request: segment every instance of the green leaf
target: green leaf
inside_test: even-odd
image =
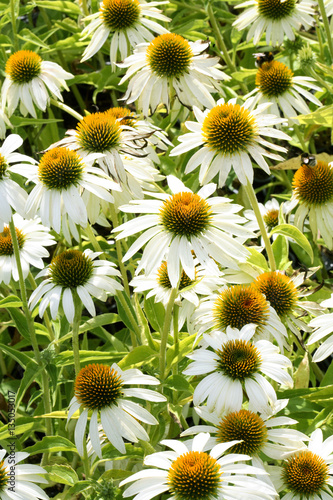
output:
[[[269,271],[269,268],[266,260],[263,254],[259,252],[255,249],[251,247],[246,248],[248,249],[251,255],[247,258],[247,262],[251,264],[256,267],[265,271]]]
[[[176,374],[171,376],[166,379],[163,385],[173,390],[178,391],[187,391],[191,392],[191,385],[183,375]]]
[[[92,351],[86,351],[80,350],[80,360],[82,364],[93,361],[98,363],[105,362],[109,363],[112,362],[117,362],[127,353],[117,352]],[[58,354],[55,359],[55,364],[57,365],[64,366],[73,365],[74,363],[73,351],[64,351]]]
[[[17,37],[19,38],[25,42],[29,42],[34,45],[38,47],[42,47],[48,49],[48,45],[44,43],[41,39],[28,29],[26,28],[22,30],[21,30]]]
[[[87,492],[86,491],[96,483],[93,482],[88,480],[84,480],[78,482],[73,486],[67,490],[67,493],[65,497],[64,496],[65,500],[72,500],[75,498],[77,498],[77,494],[83,491]]]
[[[322,389],[315,388],[318,389],[314,393],[303,396],[306,399],[316,403],[324,407],[329,406],[332,408],[333,402],[333,385],[329,385]]]
[[[122,304],[117,296],[115,298],[117,305],[118,313],[120,317],[123,322],[131,331],[135,331],[134,326],[131,322],[127,311]],[[124,293],[120,292],[127,305],[130,312],[137,326],[139,324],[135,311],[131,303],[131,302],[126,293]]]
[[[140,365],[146,362],[147,363],[158,356],[155,350],[146,345],[142,345],[134,348],[131,352],[126,355],[118,364],[121,369]],[[81,352],[80,355],[81,358]]]
[[[17,408],[18,408],[26,391],[34,380],[36,380],[36,379],[42,368],[42,367],[37,368],[36,366],[36,362],[32,359],[27,365],[22,379],[18,390],[15,399],[15,403]]]
[[[46,125],[49,123],[63,122],[62,121],[61,119],[49,119],[51,118],[40,119],[25,117],[16,116],[12,116],[10,120],[12,124],[16,127],[22,127],[36,125]]]
[[[160,332],[163,330],[165,313],[165,308],[161,302],[155,302],[154,296],[144,300],[144,310],[148,320],[150,324],[155,331]]]
[[[42,431],[44,423],[43,421],[39,421],[31,417],[17,417],[15,423],[15,436],[18,436],[26,432],[29,432],[33,430],[38,430]],[[14,431],[9,431],[8,424],[0,428],[0,441],[13,437],[14,436],[10,433]]]
[[[81,11],[78,5],[73,2],[69,1],[59,0],[34,0],[33,3],[34,5],[47,9],[59,11],[66,14],[73,14],[77,16],[81,14]]]
[[[333,106],[331,105],[329,106],[325,106],[321,107],[315,111],[306,115],[298,115],[297,119],[298,119],[300,124],[319,125],[332,128],[333,124]]]
[[[120,469],[112,469],[105,471],[100,478],[105,480],[116,479],[121,480],[126,478],[133,474],[131,473],[133,472]]]
[[[311,246],[309,242],[303,233],[299,229],[294,226],[287,224],[280,224],[271,230],[270,234],[280,234],[284,236],[288,237],[294,240],[299,246],[303,248],[310,258],[313,263],[313,251]]]
[[[25,339],[30,341],[30,334],[25,314],[19,309],[13,308],[11,308],[7,306],[7,308],[8,312],[15,324],[19,332]]]
[[[0,300],[0,308],[6,308],[11,307],[13,308],[22,306],[22,302],[19,297],[18,297],[14,295],[10,295]]]
[[[280,234],[279,234],[275,240],[272,245],[272,248],[277,269],[282,270],[289,266],[289,262],[288,258],[289,254],[289,248],[288,241],[286,237]]]
[[[39,453],[44,453],[46,452],[53,453],[61,451],[77,452],[75,445],[70,441],[64,437],[60,436],[45,436],[42,440],[24,450],[31,455]]]
[[[310,374],[310,367],[308,354],[309,353],[305,352],[304,356],[296,371],[293,376],[295,389],[303,388],[307,388],[309,384]]]
[[[47,472],[45,475],[46,479],[53,482],[63,484],[69,485],[71,486],[78,482],[78,477],[75,471],[68,465],[45,465],[44,468]]]
[[[89,319],[89,320],[82,324],[79,328],[79,335],[87,331],[91,331],[96,328],[106,325],[109,325],[121,321],[118,314],[112,313],[105,313],[107,314],[102,314]],[[58,342],[62,342],[66,340],[71,339],[73,335],[72,331],[62,337]]]
[[[21,352],[12,347],[8,346],[4,344],[0,343],[0,349],[7,354],[16,361],[25,369],[27,365],[31,360],[34,364],[35,363],[36,368],[38,366],[36,362],[29,357],[28,355],[23,352]]]

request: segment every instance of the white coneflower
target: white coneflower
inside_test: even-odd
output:
[[[237,263],[244,260],[248,253],[247,249],[233,238],[232,234],[246,238],[251,237],[253,233],[239,225],[247,220],[235,214],[242,208],[232,203],[230,199],[218,197],[209,198],[216,188],[216,184],[210,184],[200,189],[197,194],[193,192],[174,176],[168,176],[167,180],[172,194],[156,194],[157,200],[136,200],[125,206],[121,207],[122,211],[132,213],[144,213],[148,214],[131,220],[117,227],[114,231],[121,233],[116,236],[117,240],[140,232],[145,231],[131,246],[125,255],[124,260],[130,259],[144,244],[148,243],[144,250],[137,272],[144,268],[149,275],[154,270],[166,259],[170,281],[173,287],[177,287],[182,268],[190,279],[195,279],[195,266],[192,251],[193,250],[200,264],[207,267],[209,273],[220,273],[214,259],[226,267],[238,268]]]
[[[326,14],[328,17],[332,15],[333,13],[333,0],[325,0],[325,8]]]
[[[295,215],[294,222],[295,226],[303,230],[304,221],[307,216],[314,240],[318,239],[319,233],[330,250],[333,250],[333,234],[332,230],[333,220],[333,164],[322,161],[318,161],[316,165],[312,167],[304,164],[296,171],[293,180],[293,195],[288,209],[291,210],[298,205]]]
[[[49,252],[43,247],[55,244],[54,237],[49,234],[50,229],[40,224],[40,219],[29,220],[25,220],[18,214],[14,214],[13,217],[19,249],[19,253],[23,276],[25,279],[28,275],[29,271],[31,265],[40,269],[44,268],[44,264],[42,258],[49,257]],[[19,277],[15,255],[9,226],[5,226],[3,231],[0,234],[0,281],[9,284],[11,277],[18,282]]]
[[[85,61],[90,58],[100,50],[111,33],[110,56],[110,60],[113,67],[118,58],[119,51],[123,61],[129,53],[130,47],[134,47],[138,44],[150,41],[155,37],[151,33],[161,34],[168,33],[168,30],[155,21],[146,18],[151,18],[167,22],[171,20],[155,7],[161,5],[168,3],[167,1],[155,2],[146,2],[143,0],[104,0],[100,4],[100,8],[98,12],[87,17],[83,20],[91,21],[82,33],[83,37],[93,34],[91,41],[85,50],[82,57],[81,62]]]
[[[155,377],[143,374],[139,369],[131,369],[123,371],[115,363],[111,366],[99,364],[90,364],[80,370],[75,382],[75,394],[70,403],[67,420],[69,420],[77,410],[82,409],[82,413],[76,423],[75,434],[75,443],[80,455],[84,455],[83,439],[84,441],[89,411],[91,413],[89,431],[91,445],[98,456],[102,457],[100,433],[101,427],[108,439],[116,449],[122,453],[126,453],[124,439],[135,443],[139,440],[149,441],[149,437],[147,433],[138,421],[151,425],[158,424],[157,420],[143,407],[127,398],[137,398],[154,402],[163,402],[167,399],[162,395],[149,389],[132,387],[126,388],[127,385],[156,385],[160,383]]]
[[[147,117],[150,109],[153,114],[158,105],[162,103],[170,110],[171,98],[170,93],[174,92],[181,103],[186,106],[210,107],[215,105],[211,93],[222,91],[216,81],[230,79],[217,67],[218,57],[210,57],[206,54],[202,54],[209,46],[209,42],[198,41],[194,42],[189,42],[178,34],[168,33],[157,37],[149,44],[141,44],[134,49],[134,54],[125,59],[125,61],[117,66],[128,68],[127,72],[120,82],[120,85],[131,78],[124,98],[128,104],[138,100],[137,106]]]
[[[295,453],[284,461],[281,467],[275,466],[270,467],[270,476],[275,486],[280,493],[281,500],[333,500],[333,472],[332,468],[333,456],[333,439],[331,435],[324,441],[321,429],[316,429],[311,435],[307,450],[302,449]]]
[[[222,285],[225,283],[220,274],[208,275],[207,271],[203,267],[199,265],[197,259],[195,261],[195,277],[193,281],[182,271],[176,300],[176,304],[180,306],[178,321],[178,328],[181,329],[187,319],[191,319],[193,313],[199,304],[199,297],[210,295]],[[148,291],[145,298],[155,297],[155,302],[162,302],[166,308],[172,292],[172,286],[169,278],[166,260],[164,261],[157,270],[148,275],[144,274],[135,276],[129,284],[134,287],[134,292],[139,293]]]
[[[31,310],[36,306],[40,299],[42,299],[39,308],[39,314],[41,318],[49,304],[52,319],[56,319],[61,301],[64,313],[69,323],[73,322],[75,313],[74,298],[74,294],[76,293],[90,314],[95,317],[96,312],[94,303],[92,297],[105,301],[108,293],[114,295],[117,290],[122,290],[123,286],[112,277],[119,277],[120,273],[112,262],[101,260],[95,260],[99,254],[88,249],[83,252],[76,250],[67,250],[53,258],[52,263],[39,273],[36,278],[43,277],[47,277],[34,291],[30,296],[29,303]]]
[[[65,80],[73,78],[73,75],[64,70],[57,64],[53,62],[45,61],[36,53],[30,50],[21,50],[11,55],[6,64],[5,71],[6,77],[1,88],[2,106],[3,111],[6,106],[10,117],[20,102],[20,113],[25,116],[29,113],[36,118],[37,116],[35,106],[44,112],[50,101],[50,96],[61,101],[63,100],[60,90],[63,87],[68,90]]]
[[[287,121],[274,115],[263,113],[270,104],[266,103],[259,105],[256,110],[250,111],[251,99],[246,100],[242,105],[236,104],[236,98],[226,102],[221,98],[212,109],[207,109],[202,113],[196,106],[193,109],[197,122],[185,122],[186,126],[191,132],[177,138],[181,143],[172,150],[170,156],[176,156],[198,147],[201,147],[191,158],[186,166],[185,172],[190,173],[200,165],[199,180],[202,185],[211,181],[215,176],[219,175],[219,187],[223,186],[232,166],[241,184],[253,183],[253,171],[252,160],[267,173],[270,174],[270,169],[264,157],[268,157],[279,161],[284,160],[281,156],[267,151],[264,147],[286,153],[286,148],[270,143],[260,136],[266,136],[278,139],[290,140],[289,136],[282,131],[274,129],[273,126]]]
[[[93,154],[83,159],[74,151],[59,147],[47,151],[42,157],[38,165],[26,167],[25,165],[16,166],[13,170],[36,184],[28,197],[26,204],[26,210],[27,216],[35,216],[38,212],[43,224],[53,229],[59,234],[62,228],[66,241],[71,241],[70,233],[77,239],[78,235],[75,224],[86,227],[89,215],[99,214],[100,201],[114,202],[109,190],[113,189],[120,190],[119,186],[109,178],[101,169],[91,166],[99,155]],[[85,200],[97,205],[97,211],[85,205]],[[86,191],[91,195],[87,198],[81,195]],[[97,221],[89,219],[92,224]]]
[[[263,34],[266,33],[266,44],[271,45],[282,44],[285,35],[290,40],[295,40],[295,36],[294,29],[299,30],[302,24],[308,30],[313,26],[315,13],[314,8],[316,4],[313,0],[303,0],[299,1],[293,0],[248,0],[236,6],[239,8],[248,7],[236,20],[233,24],[238,30],[242,30],[250,26],[247,35],[247,42],[253,38],[253,44],[257,45]]]
[[[17,134],[10,134],[5,140],[0,149],[0,230],[2,231],[5,223],[9,223],[11,219],[13,209],[23,217],[25,214],[25,205],[27,197],[26,191],[18,184],[10,178],[11,172],[15,172],[14,167],[18,167],[27,168],[31,164],[35,165],[36,161],[29,157],[15,152],[15,150],[21,146],[24,140]]]
[[[224,443],[230,441],[237,441],[239,442],[229,449],[229,453],[235,453],[246,454],[257,459],[263,454],[268,457],[274,460],[280,460],[297,451],[304,447],[303,442],[309,439],[306,435],[294,429],[290,429],[286,426],[297,424],[297,420],[292,419],[284,416],[275,416],[288,405],[288,399],[274,401],[272,406],[267,408],[267,411],[258,413],[247,409],[242,409],[219,416],[215,413],[209,413],[205,407],[199,407],[195,408],[196,413],[204,420],[214,425],[197,425],[189,428],[182,433],[181,436],[188,436],[202,432],[208,432],[212,435],[207,444],[207,450],[220,443]]]
[[[222,288],[219,293],[202,300],[195,314],[195,318],[198,325],[200,334],[212,330],[218,330],[225,331],[227,327],[241,329],[246,325],[252,323],[257,326],[255,336],[255,340],[262,339],[270,340],[275,339],[279,346],[282,352],[284,348],[289,349],[287,341],[287,331],[276,312],[266,299],[262,292],[253,286],[240,284]]]
[[[279,354],[279,349],[270,342],[265,340],[253,341],[256,325],[250,324],[245,326],[240,330],[228,327],[225,333],[215,331],[208,335],[204,334],[204,340],[208,348],[201,348],[194,351],[189,357],[193,361],[183,373],[187,375],[207,375],[202,379],[194,390],[193,401],[195,407],[207,399],[207,408],[210,412],[215,411],[219,416],[223,413],[231,411],[240,411],[245,393],[249,401],[249,410],[254,411],[266,411],[267,406],[273,405],[277,398],[273,386],[263,375],[267,376],[280,384],[285,385],[291,388],[293,384],[291,376],[285,370],[292,367],[291,361],[283,355]]]
[[[209,438],[209,433],[199,433],[193,440],[190,446],[186,443],[175,440],[165,440],[160,443],[167,446],[172,450],[159,452],[148,456],[143,460],[145,465],[157,467],[153,469],[145,469],[134,474],[121,482],[120,486],[133,482],[123,493],[124,498],[135,495],[134,500],[149,500],[165,492],[170,500],[233,500],[237,499],[248,500],[254,500],[271,499],[276,497],[276,491],[271,487],[252,475],[266,474],[263,470],[244,464],[243,461],[251,458],[247,455],[232,454],[221,457],[236,442],[230,442],[217,445],[208,453],[203,451]]]
[[[321,91],[320,87],[314,84],[314,78],[302,76],[295,76],[293,72],[283,63],[279,61],[274,60],[265,62],[257,69],[256,82],[256,88],[245,97],[247,98],[253,95],[251,107],[255,108],[259,103],[273,103],[269,111],[280,117],[280,109],[283,116],[288,119],[289,123],[297,122],[297,113],[305,114],[309,114],[311,111],[304,99],[305,98],[313,103],[317,106],[322,106],[321,102],[307,89]]]
[[[1,500],[49,500],[48,495],[38,486],[33,482],[48,484],[48,482],[42,475],[47,473],[47,471],[38,465],[26,464],[20,464],[18,463],[30,456],[29,454],[24,452],[15,452],[15,454],[9,454],[5,459],[6,450],[2,449],[0,452],[0,496]]]
[[[147,153],[141,151],[143,146],[140,140],[148,134],[142,134],[126,124],[122,124],[120,120],[111,115],[107,112],[98,112],[85,116],[77,125],[76,130],[68,130],[66,133],[67,137],[50,146],[51,148],[64,146],[71,150],[75,150],[78,154],[84,158],[91,154],[99,154],[96,160],[100,167],[108,174],[119,184],[128,184],[125,166],[123,160],[124,156],[136,158],[146,156]]]

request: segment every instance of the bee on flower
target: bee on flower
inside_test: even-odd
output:
[[[74,77],[72,74],[66,71],[57,64],[53,62],[43,60],[37,53],[30,50],[21,50],[11,55],[6,63],[5,72],[6,76],[1,89],[1,96],[2,110],[4,111],[7,105],[8,116],[11,116],[20,103],[20,113],[25,117],[28,113],[37,119],[36,108],[45,111],[52,97],[57,100],[64,101],[60,91],[61,87],[69,90],[65,81]]]

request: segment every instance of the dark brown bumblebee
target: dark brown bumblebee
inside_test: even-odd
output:
[[[258,68],[261,68],[264,62],[270,62],[274,60],[274,54],[271,52],[268,52],[264,53],[254,53],[253,55],[256,59],[255,63]]]
[[[314,167],[317,165],[317,161],[315,156],[307,153],[302,153],[301,158],[301,165],[304,165],[309,167],[310,168]]]

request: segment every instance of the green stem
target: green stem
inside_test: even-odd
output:
[[[126,270],[125,266],[123,262],[123,257],[122,253],[121,242],[115,238],[115,242],[118,262],[119,268],[121,272],[124,288],[126,293],[130,298],[130,291],[127,276]],[[113,229],[117,228],[119,224],[117,215],[113,204],[110,204],[110,212]]]
[[[80,370],[80,359],[79,336],[79,329],[81,320],[82,310],[82,304],[76,292],[75,291],[74,298],[74,303],[75,311],[72,329],[73,338],[72,340],[74,361],[75,375],[77,377]]]
[[[173,323],[174,340],[175,352],[175,358],[177,358],[179,354],[179,331],[178,327],[179,311],[179,306],[175,304],[174,306]],[[178,364],[176,363],[173,368],[173,374],[177,374],[178,372]]]
[[[41,372],[42,376],[42,386],[44,407],[45,413],[51,413],[52,409],[50,395],[49,380],[48,375],[42,361],[34,325],[34,321],[28,306],[27,293],[21,263],[19,247],[16,231],[13,219],[12,218],[9,224],[13,249],[18,272],[20,289],[21,293],[22,307],[24,313],[28,328],[35,359],[37,363],[40,367],[43,367]],[[52,435],[52,424],[50,419],[46,418],[45,421],[46,431],[46,435]],[[44,464],[48,458],[48,454],[44,454],[42,461]]]
[[[321,16],[322,16],[325,31],[327,40],[328,41],[328,45],[331,58],[331,64],[333,61],[333,46],[332,35],[331,35],[329,23],[325,7],[324,0],[318,0],[318,4]]]
[[[87,224],[87,225],[84,229],[85,232],[95,251],[98,252],[102,252],[100,256],[98,257],[101,259],[106,259],[107,257],[105,253],[103,251],[94,233],[90,224]]]
[[[11,21],[13,34],[14,44],[14,49],[16,52],[19,48],[17,34],[17,27],[16,23],[18,15],[18,13],[16,11],[16,0],[10,0],[10,5]]]
[[[167,341],[171,323],[175,300],[177,296],[178,290],[178,285],[176,288],[172,288],[168,304],[166,309],[164,321],[164,325],[163,329],[161,333],[160,358],[160,373],[161,381],[165,380],[166,357],[167,345]]]
[[[88,16],[89,15],[89,11],[87,3],[87,0],[81,0],[82,8],[82,10],[85,16]]]
[[[131,339],[132,345],[133,348],[137,346],[137,339],[136,337],[140,338],[141,334],[140,329],[125,299],[120,291],[117,291],[117,297],[125,311],[128,318],[132,326],[132,330],[130,330]]]
[[[83,117],[82,115],[78,113],[70,107],[62,102],[51,98],[50,100],[50,104],[51,104],[66,112],[78,120],[80,120],[79,121],[83,119]]]
[[[249,180],[246,186],[245,185],[245,190],[249,199],[251,205],[253,209],[260,229],[261,235],[264,241],[267,254],[271,270],[272,271],[276,271],[276,265],[274,255],[272,249],[271,243],[267,233],[263,218],[261,214],[257,199],[252,185]]]
[[[211,3],[208,2],[207,11],[211,25],[213,29],[218,47],[223,54],[226,63],[229,69],[233,73],[237,71],[237,70],[230,57],[226,46],[222,36],[214,14],[213,9]],[[240,84],[241,89],[246,95],[248,92],[248,88],[242,81]]]

